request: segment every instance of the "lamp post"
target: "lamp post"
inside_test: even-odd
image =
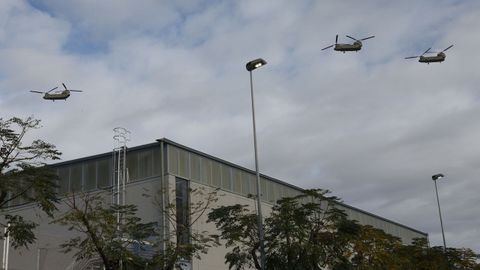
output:
[[[254,95],[253,88],[252,71],[268,63],[264,59],[259,58],[251,61],[246,64],[246,68],[250,75],[251,100],[252,108],[253,132],[254,141],[255,163],[256,176],[257,188],[257,202],[258,216],[257,214],[258,222],[258,233],[260,245],[260,265],[262,270],[266,269],[265,268],[265,260],[264,241],[263,220],[261,208],[261,201],[260,178],[257,147],[256,131],[255,116]]]
[[[3,240],[4,241],[3,250],[2,265],[2,269],[7,270],[8,270],[9,258],[10,240],[10,233],[8,229],[10,226],[10,222],[9,224],[8,222],[7,227],[4,228],[4,236],[5,236]]]
[[[442,218],[440,205],[438,193],[437,186],[437,180],[441,179],[441,178],[445,177],[444,175],[440,173],[441,174],[436,174],[432,176],[432,179],[434,183],[436,195],[438,207],[440,222],[442,234],[443,242],[444,252],[446,252],[446,244],[444,232],[443,223]]]

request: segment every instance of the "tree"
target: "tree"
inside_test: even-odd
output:
[[[268,254],[267,259],[267,268],[272,269],[315,269],[334,268],[338,265],[342,265],[348,260],[347,256],[353,238],[357,233],[360,227],[353,221],[349,220],[344,212],[337,208],[338,197],[328,196],[329,191],[317,190],[307,190],[301,195],[291,198],[285,198],[280,200],[273,206],[271,215],[266,220],[266,246]]]
[[[194,258],[200,259],[202,254],[207,254],[209,247],[219,246],[219,236],[205,231],[199,231],[195,230],[195,225],[199,222],[214,203],[218,201],[218,189],[208,192],[204,188],[188,189],[184,190],[188,193],[190,198],[196,198],[190,200],[185,204],[181,204],[179,200],[171,200],[163,209],[160,197],[167,191],[163,190],[158,191],[157,195],[154,199],[159,209],[162,209],[163,216],[167,219],[167,226],[158,228],[162,234],[157,237],[156,247],[160,247],[159,252],[155,255],[149,264],[157,266],[156,269],[169,270],[177,269],[183,260],[190,260]]]
[[[427,238],[417,238],[407,245],[402,244],[400,238],[388,234],[381,230],[368,225],[362,225],[359,233],[353,242],[351,259],[349,267],[341,269],[372,270],[401,270],[405,269],[416,270],[454,270],[458,269],[467,270],[479,270],[480,266],[477,262],[480,256],[469,249],[448,247],[444,253],[443,247],[436,246],[429,247]]]
[[[336,207],[339,198],[328,196],[328,191],[318,190],[307,190],[302,194],[295,197],[281,199],[273,206],[271,214],[265,221],[265,241],[266,269],[313,269],[334,268],[348,261],[348,254],[353,237],[357,234],[359,227],[355,222],[348,219],[345,213]],[[209,221],[214,222],[221,233],[222,239],[226,240],[226,246],[233,249],[227,253],[225,259],[230,269],[243,269],[253,267],[260,270],[259,259],[259,241],[257,235],[256,214],[249,211],[247,205],[224,206],[213,209],[209,214]]]
[[[265,241],[266,269],[277,270],[331,269],[336,270],[401,270],[405,269],[414,270],[480,270],[478,262],[480,256],[471,250],[462,248],[447,248],[445,253],[441,247],[429,247],[426,238],[418,238],[408,245],[402,244],[401,239],[369,225],[360,225],[355,221],[349,220],[344,212],[338,209],[338,198],[328,195],[328,191],[316,190],[308,190],[298,196],[279,200],[272,208],[270,216],[265,219]],[[225,260],[230,269],[238,270],[251,268],[260,269],[259,258],[259,244],[257,226],[257,215],[246,205],[234,205],[217,207],[208,214],[209,222],[214,222],[227,246],[231,250],[225,255]]]
[[[428,245],[427,239],[423,238],[416,238],[411,244],[399,247],[396,253],[398,256],[403,258],[402,263],[402,269],[423,270],[428,270],[432,269],[445,270],[459,269],[464,270],[480,270],[480,265],[478,262],[480,255],[467,248],[453,248],[449,247],[444,251],[443,247],[438,246],[430,247]]]
[[[65,254],[75,249],[76,253],[74,255],[77,260],[100,257],[106,270],[112,270],[119,269],[122,262],[127,265],[138,266],[143,266],[149,261],[133,251],[132,246],[137,245],[144,246],[156,233],[156,223],[152,222],[143,223],[136,215],[137,209],[136,205],[121,205],[106,203],[105,198],[109,196],[104,192],[99,193],[82,193],[79,198],[74,193],[66,199],[65,203],[69,209],[59,218],[54,221],[55,223],[67,226],[69,231],[73,231],[80,234],[61,245]],[[118,222],[117,217],[118,213],[121,217],[121,221]]]
[[[10,236],[12,240],[12,245],[14,248],[25,247],[34,242],[36,238],[32,230],[38,225],[32,221],[28,221],[19,215],[13,215],[8,213],[8,207],[14,204],[29,203],[36,203],[47,215],[51,216],[56,209],[55,204],[58,200],[56,193],[56,182],[57,176],[45,166],[47,161],[52,160],[57,160],[61,154],[54,145],[39,139],[35,139],[30,143],[24,146],[27,133],[35,129],[40,128],[40,121],[31,117],[24,119],[14,117],[6,120],[0,117],[0,216],[5,220],[0,225],[9,228],[7,232]],[[1,239],[5,235],[0,235]]]
[[[225,260],[229,267],[229,269],[242,270],[240,269],[250,268],[261,269],[260,266],[258,254],[260,245],[258,235],[257,215],[248,210],[248,206],[238,204],[230,206],[224,206],[213,209],[208,215],[208,222],[215,222],[217,228],[221,233],[221,238],[226,240],[226,248],[232,248],[232,250],[225,255]]]
[[[201,196],[202,200],[192,202],[187,206],[189,215],[188,223],[177,223],[177,212],[180,208],[172,200],[162,211],[169,224],[168,228],[163,227],[155,222],[144,223],[137,215],[137,207],[133,205],[119,205],[108,203],[105,199],[110,192],[96,193],[82,193],[79,197],[74,194],[67,198],[66,203],[68,210],[53,222],[69,227],[68,230],[77,232],[78,236],[71,238],[62,245],[64,253],[75,251],[75,259],[80,260],[85,259],[100,258],[106,270],[113,270],[120,269],[120,265],[143,269],[147,266],[155,269],[170,270],[177,269],[181,260],[188,260],[194,257],[199,258],[203,254],[207,252],[208,248],[218,244],[218,237],[211,235],[206,232],[198,232],[193,230],[193,226],[204,214],[216,200],[216,191],[205,194],[202,189],[190,191],[193,195]],[[183,232],[189,232],[188,239],[182,238]],[[153,201],[160,205],[160,200],[155,196]],[[145,198],[153,196],[144,193]],[[117,219],[118,214],[121,216],[119,223]],[[139,247],[140,251],[136,250],[134,246]]]
[[[353,242],[352,249],[352,254],[350,260],[352,268],[360,270],[379,270],[383,269],[394,270],[403,270],[402,265],[405,264],[405,259],[396,252],[402,247],[401,239],[386,233],[383,230],[375,228],[369,225],[361,225],[360,228],[359,233]]]

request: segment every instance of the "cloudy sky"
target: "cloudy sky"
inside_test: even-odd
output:
[[[441,234],[433,183],[430,175],[441,172],[447,176],[438,183],[448,246],[469,247],[480,253],[480,195],[480,88],[479,64],[480,60],[480,1],[443,0],[369,1],[260,0],[228,1],[87,0],[79,1],[47,0],[2,0],[0,6],[0,118],[34,116],[42,120],[43,128],[30,134],[53,143],[62,151],[65,160],[111,151],[113,144],[113,128],[121,125],[132,132],[131,146],[149,143],[163,137],[250,168],[254,168],[249,76],[244,63],[261,56],[269,63],[254,72],[254,79],[260,166],[263,173],[305,188],[319,187],[331,190],[349,204],[429,233],[432,245],[441,245]],[[66,101],[48,102],[28,90],[47,91],[63,82],[73,89],[84,89],[83,93],[75,93]],[[364,42],[362,51],[345,54],[322,48],[334,43],[336,33],[340,42],[349,42],[345,35],[363,38],[372,35],[377,37]],[[428,48],[438,52],[453,44],[444,63],[426,65],[403,57],[420,54]]]

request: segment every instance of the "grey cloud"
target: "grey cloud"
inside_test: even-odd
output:
[[[429,233],[433,245],[442,244],[431,175],[440,171],[448,176],[439,186],[449,244],[480,249],[477,243],[479,216],[474,206],[480,202],[474,191],[479,189],[478,116],[479,103],[477,65],[480,60],[476,51],[479,9],[476,1],[402,1],[385,5],[385,1],[342,2],[290,1],[219,1],[212,5],[207,2],[192,4],[188,1],[101,1],[71,2],[44,0],[38,10],[24,3],[16,7],[22,12],[14,12],[12,8],[0,8],[14,24],[0,27],[0,114],[27,116],[33,114],[41,119],[44,127],[36,134],[58,145],[66,160],[109,151],[113,145],[112,128],[121,125],[132,131],[132,145],[150,143],[161,136],[253,169],[253,154],[248,74],[244,63],[258,57],[264,57],[269,64],[254,73],[261,172],[303,187],[328,188],[352,205]],[[359,53],[344,54],[320,49],[332,43],[336,34],[357,36],[376,35]],[[29,92],[55,86],[61,82],[86,91],[63,102],[47,102]],[[430,46],[437,50],[455,43],[443,64],[424,65],[403,59],[407,55],[420,53]],[[89,54],[65,49],[65,45],[84,35],[83,47],[97,42],[106,44],[107,50]],[[26,26],[39,31],[34,35],[24,35]]]

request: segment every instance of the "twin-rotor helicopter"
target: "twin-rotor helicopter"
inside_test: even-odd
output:
[[[451,45],[442,51],[437,53],[437,55],[431,56],[424,56],[425,54],[430,53],[436,53],[434,52],[430,52],[431,47],[430,49],[429,47],[425,52],[418,56],[415,56],[405,57],[405,59],[410,59],[419,58],[418,62],[423,63],[428,63],[426,64],[437,62],[441,62],[445,61],[446,55],[444,52],[453,47],[453,45]]]
[[[336,36],[335,43],[322,49],[323,50],[330,49],[328,48],[334,47],[335,52],[336,51],[340,51],[344,53],[347,51],[357,51],[361,50],[362,46],[362,41],[370,39],[376,37],[374,36],[370,36],[365,38],[359,39],[357,39],[348,35],[345,36],[355,41],[351,44],[347,43],[338,43],[338,33]]]
[[[336,36],[335,43],[320,50],[325,50],[334,47],[334,51],[339,51],[344,53],[348,51],[357,51],[361,50],[363,45],[362,41],[364,41],[375,37],[376,36],[371,36],[361,39],[357,39],[351,36],[347,35],[345,36],[355,41],[352,43],[338,43],[338,33]],[[405,59],[419,58],[418,62],[423,63],[430,63],[441,62],[445,61],[446,57],[446,51],[453,47],[452,44],[442,51],[436,53],[436,55],[429,56],[425,56],[425,54],[430,53],[434,53],[436,52],[431,52],[429,47],[425,52],[420,55],[416,56],[405,57]]]
[[[60,100],[66,100],[71,94],[71,92],[82,92],[82,90],[76,90],[68,89],[64,83],[62,83],[64,90],[58,91],[56,91],[52,93],[50,93],[58,88],[59,87],[55,87],[50,90],[46,92],[36,91],[31,91],[29,92],[44,94],[43,98],[46,100],[53,100],[51,101]]]
[[[344,53],[348,51],[357,51],[361,50],[363,45],[362,41],[364,41],[375,37],[376,36],[371,36],[360,39],[357,39],[348,35],[345,36],[355,41],[352,43],[338,43],[338,33],[336,36],[335,43],[320,50],[325,50],[334,47],[334,51],[339,51]],[[82,90],[78,90],[68,89],[64,83],[62,83],[64,90],[50,93],[59,87],[55,87],[50,90],[46,92],[36,91],[31,91],[29,92],[44,94],[43,98],[46,100],[65,100],[70,96],[72,92],[83,92]],[[431,56],[424,56],[425,54],[430,53],[434,53],[436,52],[431,52],[429,47],[425,52],[418,56],[404,57],[407,59],[419,58],[418,62],[427,64],[437,62],[441,62],[445,61],[446,57],[446,51],[453,47],[453,45],[449,45],[446,49],[437,53],[437,55]]]

